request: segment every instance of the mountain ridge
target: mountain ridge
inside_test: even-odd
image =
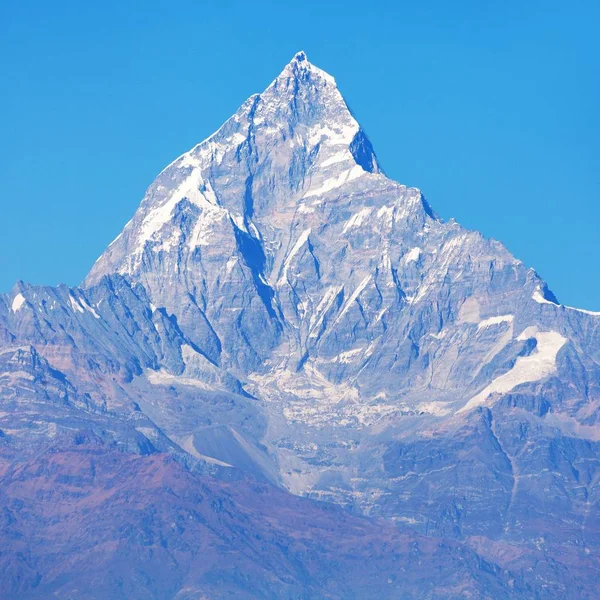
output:
[[[141,456],[166,454],[202,477],[254,479],[310,499],[335,503],[353,512],[411,528],[418,535],[476,545],[478,553],[502,564],[504,552],[522,552],[523,589],[543,597],[563,597],[578,568],[594,569],[600,538],[600,319],[595,313],[561,306],[542,279],[498,242],[438,217],[419,190],[394,182],[384,174],[370,142],[331,78],[299,52],[262,94],[252,95],[220,129],[167,166],[149,188],[137,212],[94,265],[82,288],[16,285],[11,293],[0,296],[1,386],[10,408],[0,420],[8,448],[43,447],[73,430],[82,430],[81,438]],[[577,594],[592,594],[592,581],[584,580]]]

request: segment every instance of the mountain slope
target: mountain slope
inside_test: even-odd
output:
[[[2,546],[13,551],[0,553],[3,598],[20,600],[52,597],[117,599],[212,598],[374,598],[388,597],[419,598],[454,598],[456,593],[499,598],[527,598],[530,589],[519,575],[482,558],[465,544],[443,543],[295,497],[274,488],[238,479],[233,485],[197,476],[161,453],[141,458],[96,445],[56,446],[0,474],[0,495],[4,508]]]
[[[392,438],[438,429],[449,434],[461,428],[478,406],[492,406],[501,395],[535,396],[524,408],[528,420],[531,402],[540,415],[560,413],[548,436],[577,432],[588,441],[598,440],[598,315],[559,306],[543,281],[498,243],[438,218],[418,191],[387,179],[364,133],[348,109],[333,80],[299,53],[262,95],[252,96],[218,132],[172,163],[151,186],[138,212],[92,269],[87,284],[112,271],[144,285],[153,303],[176,315],[182,329],[209,360],[241,379],[247,391],[264,400],[270,426],[266,441],[278,459],[284,483],[293,490],[341,501],[343,496],[369,496],[376,471],[386,478],[384,461],[366,465],[363,456],[387,452],[387,442],[375,452],[373,444],[383,430]],[[347,457],[347,447],[328,448],[339,439],[354,438],[355,451]],[[331,479],[331,473],[347,492],[333,493],[323,479]],[[317,439],[320,466],[314,467],[314,451],[302,452]],[[351,478],[368,479],[363,493],[351,482]],[[333,466],[345,455],[343,468]]]
[[[24,449],[32,438],[41,446],[73,429],[137,455],[169,454],[179,465],[226,480],[250,477],[314,499],[338,503],[349,510],[409,526],[420,535],[457,540],[507,568],[506,554],[516,555],[523,586],[541,597],[587,597],[600,544],[599,314],[561,306],[541,279],[496,242],[438,217],[420,192],[386,177],[369,141],[338,90],[335,80],[298,53],[263,93],[250,97],[216,133],[171,163],[150,186],[136,214],[93,267],[82,288],[18,286],[0,299],[1,394],[12,403],[0,422],[10,448]],[[577,594],[566,589],[580,578]],[[495,576],[500,590],[509,581]]]

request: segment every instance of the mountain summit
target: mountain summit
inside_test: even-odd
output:
[[[10,432],[11,457],[76,432],[77,443],[104,444],[142,455],[168,454],[194,472],[208,472],[225,481],[248,479],[389,521],[390,532],[404,525],[423,538],[411,548],[422,558],[435,546],[446,560],[462,551],[458,576],[472,577],[472,563],[490,576],[486,584],[462,578],[449,592],[434,575],[435,597],[454,598],[464,590],[478,598],[493,580],[494,597],[593,598],[595,563],[600,547],[600,315],[560,305],[534,270],[515,259],[502,244],[439,218],[420,192],[386,177],[368,139],[331,78],[299,52],[262,94],[251,96],[219,130],[166,167],[148,189],[135,215],[95,264],[82,288],[36,288],[22,284],[0,300],[1,388],[14,407],[0,418],[0,427]],[[408,582],[388,575],[393,597],[406,595]],[[407,572],[424,574],[420,558]],[[257,489],[245,486],[251,505]]]
[[[297,243],[293,238],[299,215],[311,221],[324,209],[322,198],[340,194],[351,185],[389,187],[381,171],[369,140],[349,110],[332,77],[309,63],[304,52],[299,52],[262,94],[251,96],[218,131],[170,164],[149,188],[139,210],[95,265],[85,283],[89,287],[104,275],[116,272],[138,279],[150,290],[157,303],[171,312],[179,312],[183,298],[190,298],[180,322],[208,358],[220,365],[223,338],[230,341],[226,361],[242,368],[260,363],[273,346],[279,343],[285,320],[274,289],[282,274],[285,247]],[[214,329],[215,310],[242,310],[238,295],[223,291],[220,286],[234,281],[252,301],[243,307],[244,316],[263,330],[263,340],[250,344],[244,333]],[[211,273],[205,273],[201,264],[207,260],[214,264]],[[223,306],[214,307],[217,297]]]
[[[247,233],[253,221],[275,210],[291,210],[304,199],[340,186],[367,173],[381,172],[369,140],[350,112],[332,77],[308,62],[304,52],[299,52],[262,94],[251,96],[219,130],[169,165],[149,189],[138,212],[93,268],[86,282],[91,285],[105,272],[133,273],[146,248],[163,248],[161,240],[179,235],[165,236],[164,230],[185,203],[200,213],[198,227],[190,244],[206,245],[205,233],[220,219],[229,220]]]

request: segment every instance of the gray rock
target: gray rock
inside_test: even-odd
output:
[[[250,97],[215,134],[175,160],[154,180],[135,215],[95,264],[82,288],[17,286],[0,300],[0,342],[8,357],[15,347],[29,348],[26,362],[46,365],[29,385],[36,397],[47,392],[73,404],[52,404],[85,423],[91,413],[129,423],[133,417],[145,419],[144,434],[153,451],[170,452],[185,464],[229,479],[236,471],[310,498],[339,504],[350,510],[408,526],[422,535],[461,540],[495,561],[518,548],[516,565],[537,597],[586,597],[594,585],[584,575],[576,594],[566,590],[578,564],[590,569],[599,547],[600,384],[600,315],[560,305],[544,281],[497,242],[437,216],[420,191],[387,179],[366,135],[349,110],[333,79],[299,53],[263,93]],[[0,383],[15,399],[25,393],[14,387],[13,368],[2,362],[6,374]],[[135,450],[130,424],[110,435]],[[52,435],[47,422],[27,435]]]

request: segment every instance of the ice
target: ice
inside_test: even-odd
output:
[[[311,228],[309,228],[304,230],[301,234],[290,252],[286,258],[282,269],[282,273],[278,283],[281,284],[286,280],[287,276],[288,269],[290,265],[292,260],[297,253],[308,240],[311,232]]]
[[[18,293],[13,299],[11,307],[13,313],[16,313],[22,306],[25,302],[26,301],[24,297],[21,293]]]
[[[556,304],[553,302],[549,301],[543,297],[540,287],[538,286],[532,295],[532,299],[541,304],[549,304],[555,306],[559,306],[569,310],[575,311],[593,316],[600,316],[600,312],[587,310],[564,305]]]
[[[308,190],[304,197],[316,196],[324,194],[343,185],[344,184],[353,180],[365,174],[365,171],[358,165],[354,165],[352,168],[343,172],[338,176],[327,179],[317,188]]]
[[[374,209],[371,207],[364,207],[353,215],[346,223],[343,229],[343,233],[347,233],[348,230],[352,228],[359,227],[368,217]]]
[[[100,319],[100,318],[99,314],[95,311],[95,309],[90,306],[83,298],[79,298],[79,302],[83,307],[86,310],[92,314],[96,319]]]
[[[359,129],[358,123],[351,121],[349,125],[336,125],[335,129],[328,126],[319,126],[310,131],[308,138],[309,145],[313,146],[319,143],[326,143],[329,145],[343,145],[348,146],[352,141]],[[330,164],[341,161],[337,160],[341,156],[344,156],[340,159],[351,158],[350,152],[346,149],[340,152]],[[322,162],[321,166],[326,166]]]
[[[325,167],[342,162],[346,160],[352,159],[352,156],[348,149],[344,149],[334,154],[328,158],[322,161],[320,165],[321,167]]]
[[[338,294],[343,290],[344,286],[342,284],[338,286],[332,286],[327,289],[316,309],[311,317],[309,327],[310,333],[309,337],[317,337],[321,325],[325,316],[329,310]]]
[[[172,193],[166,202],[150,211],[145,217],[140,229],[136,251],[138,255],[142,253],[146,242],[152,239],[159,240],[158,233],[164,225],[171,221],[173,211],[179,202],[186,198],[191,202],[202,209],[202,211],[190,240],[190,245],[194,247],[210,243],[209,237],[214,223],[229,216],[228,211],[219,206],[215,195],[210,183],[202,178],[200,169],[194,169]],[[172,247],[176,239],[171,237],[168,247]],[[165,249],[164,242],[157,249]]]
[[[417,261],[420,258],[422,251],[420,247],[414,247],[405,255],[404,259],[406,263]]]
[[[518,357],[513,367],[507,372],[493,380],[490,384],[465,404],[458,412],[459,413],[470,410],[485,403],[491,394],[505,394],[521,384],[538,381],[556,372],[556,358],[559,351],[568,340],[556,331],[541,332],[536,326],[530,326],[521,333],[517,339],[521,341],[533,338],[537,339],[537,347],[532,355]]]
[[[339,315],[334,322],[334,326],[341,321],[343,317],[353,304],[358,298],[369,282],[373,276],[367,275],[359,284],[353,293],[347,301],[343,307]]]
[[[208,390],[212,389],[209,384],[199,379],[174,375],[169,373],[164,368],[157,371],[149,370],[146,371],[146,377],[149,382],[154,385],[172,385],[177,384],[187,386],[197,387],[204,390]]]
[[[478,331],[492,326],[497,325],[504,323],[511,323],[514,319],[514,315],[502,315],[500,316],[496,316],[488,318],[482,321],[478,325]]]
[[[432,401],[419,404],[416,408],[419,412],[425,413],[440,417],[448,415],[452,411],[445,403],[437,401]]]
[[[596,311],[592,311],[584,309],[576,308],[568,306],[565,306],[566,309],[575,311],[593,316],[600,316],[600,312]]]
[[[532,299],[541,304],[549,304],[555,306],[559,306],[553,302],[550,301],[545,298],[544,297],[541,292],[541,288],[538,286],[534,292],[532,296]]]
[[[84,313],[84,309],[70,293],[69,295],[69,299],[72,309],[77,312]]]

